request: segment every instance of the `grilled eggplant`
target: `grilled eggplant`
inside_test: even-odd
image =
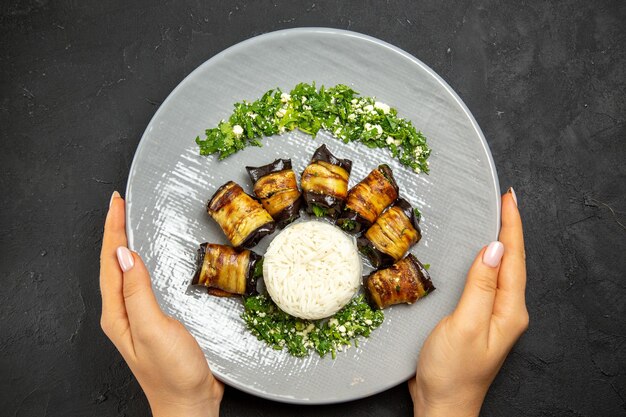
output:
[[[265,236],[273,232],[275,228],[275,223],[271,216],[260,203],[245,193],[241,187],[234,182],[230,181],[219,188],[207,204],[207,212],[219,225],[233,246],[238,247],[249,248],[255,245]]]
[[[300,191],[298,189],[296,176],[292,168],[291,159],[278,159],[270,164],[259,167],[245,167],[254,185],[254,192],[256,196],[261,202],[266,211],[270,214],[279,227],[283,227],[297,219],[300,215],[299,212],[302,200]]]
[[[388,165],[384,164],[379,166],[368,174],[369,175],[351,189],[348,194],[345,206],[337,221],[337,225],[341,227],[346,232],[354,234],[359,234],[370,227],[382,212],[386,208],[395,201],[398,197],[399,188],[393,176],[393,172]]]
[[[357,242],[359,249],[370,261],[372,265],[376,268],[389,266],[403,257],[411,247],[417,243],[421,238],[421,230],[413,209],[410,204],[404,199],[400,198],[390,207],[381,214],[374,223]]]
[[[388,268],[376,271],[369,275],[365,280],[365,286],[367,295],[370,302],[376,308],[383,309],[394,304],[406,303],[411,304],[435,290],[435,288],[427,271],[421,263],[411,253],[408,256],[397,262]]]
[[[307,166],[302,174],[301,183],[303,196],[307,206],[307,212],[315,215],[319,217],[326,216],[335,219],[340,212],[346,199],[348,192],[348,185],[349,177],[352,165],[352,161],[345,159],[340,159],[331,154],[326,146],[322,145],[315,152],[311,160],[311,163]]]
[[[256,282],[262,275],[262,257],[249,250],[239,250],[229,246],[215,244],[203,243],[199,247],[195,273],[191,285],[201,285],[207,287],[210,295],[221,296],[250,295],[256,293]]]

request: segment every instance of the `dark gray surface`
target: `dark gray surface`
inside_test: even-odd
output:
[[[473,112],[490,144],[503,187],[516,186],[525,223],[529,277],[528,304],[532,324],[509,357],[486,399],[482,415],[531,416],[626,416],[626,142],[624,124],[626,112],[626,4],[622,2],[536,2],[503,6],[494,1],[368,2],[237,2],[58,2],[15,0],[0,5],[0,121],[2,140],[0,190],[3,194],[0,218],[0,411],[6,416],[149,416],[147,403],[131,373],[99,328],[98,256],[103,219],[112,190],[123,190],[137,141],[158,106],[186,74],[219,51],[256,34],[295,26],[328,26],[358,31],[386,40],[417,56],[446,79]],[[370,398],[336,406],[302,407],[271,403],[228,388],[222,406],[222,416],[354,415],[411,416],[411,402],[405,385]]]

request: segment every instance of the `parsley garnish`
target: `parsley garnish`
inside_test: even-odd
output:
[[[196,143],[200,146],[200,155],[218,154],[221,160],[249,146],[261,146],[259,138],[283,133],[297,128],[315,137],[320,129],[326,130],[345,143],[359,142],[371,148],[388,148],[394,158],[418,173],[429,171],[427,160],[431,152],[424,135],[414,127],[411,121],[398,117],[397,110],[377,101],[371,97],[363,97],[349,87],[341,84],[327,89],[323,86],[317,89],[315,84],[299,83],[288,95],[279,89],[269,90],[259,99],[253,102],[243,101],[235,104],[233,114],[226,120],[222,120],[217,127],[206,130],[204,140],[197,136]]]
[[[311,208],[313,212],[316,217],[322,217],[326,215],[327,211],[327,209],[322,207],[315,204],[311,204]]]
[[[242,317],[251,333],[278,351],[286,348],[291,355],[298,357],[308,356],[313,349],[322,357],[330,353],[334,360],[337,351],[341,351],[352,345],[352,340],[358,346],[357,336],[368,337],[372,331],[380,326],[384,319],[384,313],[380,310],[373,310],[366,302],[362,295],[355,297],[343,308],[328,320],[311,321],[299,319],[289,315],[278,308],[276,304],[265,294],[245,298],[244,303],[245,310]]]
[[[357,222],[353,220],[347,219],[345,219],[338,222],[339,225],[343,230],[350,231],[354,230],[357,226]]]

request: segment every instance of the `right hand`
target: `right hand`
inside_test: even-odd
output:
[[[408,382],[416,417],[461,416],[478,416],[487,391],[513,345],[528,326],[529,318],[525,303],[526,270],[522,223],[513,192],[511,188],[502,198],[502,225],[499,237],[500,242],[493,242],[479,253],[468,274],[464,291],[455,311],[439,323],[426,340],[419,356],[416,377]]]

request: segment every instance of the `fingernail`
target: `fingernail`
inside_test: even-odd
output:
[[[119,265],[122,270],[126,272],[133,268],[134,264],[134,259],[129,249],[123,246],[119,246],[116,251]]]
[[[483,255],[482,261],[486,265],[490,267],[497,267],[500,262],[504,252],[504,247],[502,243],[498,241],[494,241],[489,244]]]
[[[112,203],[115,198],[120,197],[120,196],[119,192],[116,191],[115,190],[111,196],[109,206],[110,207]]]
[[[510,193],[511,193],[513,199],[516,205],[517,207],[518,205],[518,203],[515,191],[513,188],[514,187],[510,187],[508,191]]]

